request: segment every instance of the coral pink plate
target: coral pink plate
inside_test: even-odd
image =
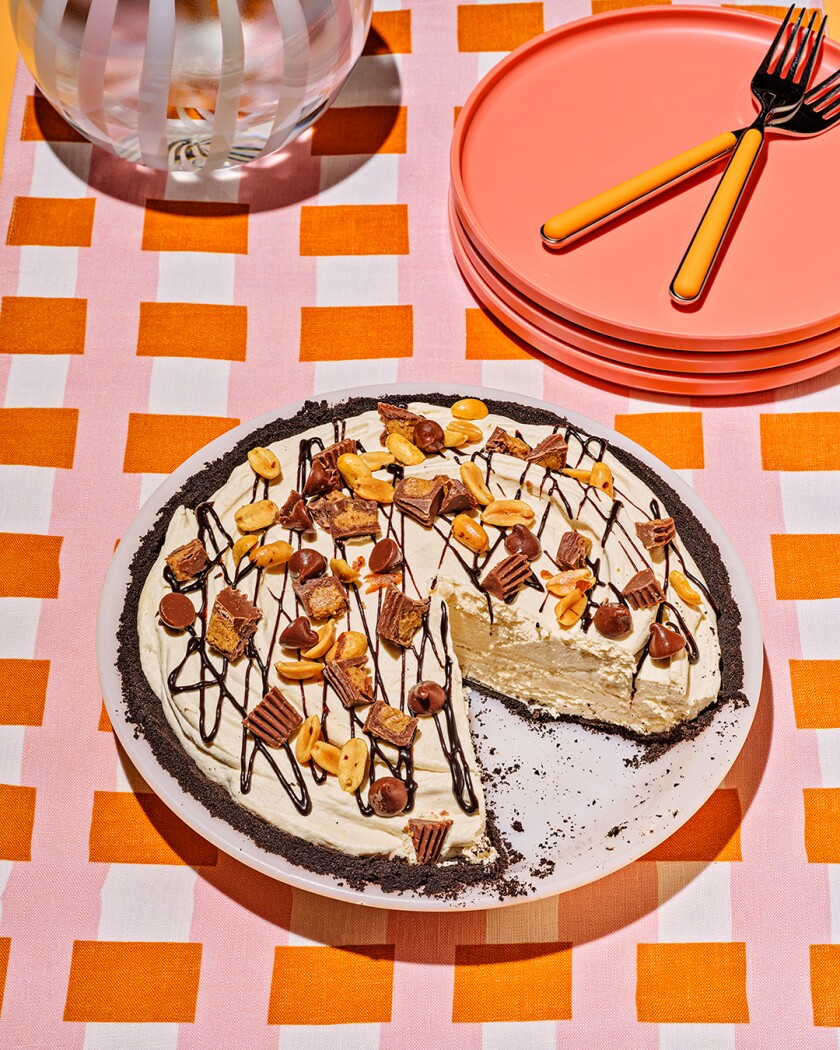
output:
[[[658,6],[624,10],[566,25],[532,40],[499,63],[472,92],[456,125],[451,154],[453,195],[460,218],[484,260],[523,295],[569,322],[612,337],[646,345],[701,352],[782,346],[840,328],[840,299],[837,282],[840,195],[836,191],[836,174],[840,167],[840,130],[805,140],[771,136],[704,298],[689,308],[673,305],[667,289],[713,190],[720,164],[558,252],[544,247],[538,230],[549,217],[716,134],[750,124],[756,112],[748,85],[779,23],[747,12],[695,7]],[[840,45],[826,40],[815,81],[840,68]]]

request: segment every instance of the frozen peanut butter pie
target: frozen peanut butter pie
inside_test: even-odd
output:
[[[738,617],[719,552],[701,525],[665,481],[631,455],[541,409],[431,394],[408,403],[357,398],[335,405],[309,402],[297,417],[271,423],[194,476],[168,505],[138,551],[120,634],[120,665],[131,719],[149,739],[160,761],[210,809],[273,851],[317,872],[331,872],[353,883],[453,893],[466,884],[501,879],[508,858],[484,797],[493,775],[479,768],[471,733],[470,704],[503,701],[528,719],[564,719],[659,745],[698,731],[704,711],[741,695]]]

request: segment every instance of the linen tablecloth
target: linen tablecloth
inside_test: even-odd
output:
[[[457,111],[478,79],[511,48],[564,21],[623,5],[613,0],[459,4],[454,0],[378,1],[366,52],[333,110],[283,155],[199,187],[193,179],[135,168],[90,147],[54,115],[21,65],[11,95],[0,201],[0,886],[0,1045],[11,1047],[162,1048],[529,1048],[837,1048],[840,1019],[840,372],[768,395],[697,401],[650,397],[590,381],[525,352],[491,322],[468,293],[451,256],[447,228],[448,145]],[[274,882],[224,855],[183,826],[148,790],[119,750],[103,707],[94,660],[94,619],[100,584],[120,534],[161,478],[207,440],[264,411],[315,392],[398,380],[476,383],[534,395],[607,423],[644,445],[689,481],[729,531],[757,590],[766,642],[766,675],[754,727],[737,764],[698,816],[645,859],[583,889],[535,903],[478,913],[422,916],[339,904]]]

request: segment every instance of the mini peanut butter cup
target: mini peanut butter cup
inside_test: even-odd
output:
[[[506,603],[510,603],[520,591],[532,574],[528,559],[522,553],[516,553],[497,564],[484,578],[481,582],[482,589],[493,596]]]
[[[193,578],[207,566],[209,559],[207,552],[202,542],[196,538],[172,551],[166,558],[166,563],[175,578],[179,582],[185,582]]]
[[[443,484],[438,477],[431,479],[412,477],[401,480],[395,488],[394,503],[403,512],[424,525],[431,526],[439,513],[444,494]]]
[[[511,435],[501,427],[496,427],[488,438],[483,448],[485,452],[506,454],[524,460],[530,455],[531,447],[519,436]]]
[[[676,528],[673,518],[656,518],[649,521],[635,522],[635,530],[638,537],[647,550],[653,549],[665,546],[676,537]]]
[[[402,556],[399,544],[392,537],[386,537],[375,544],[369,556],[368,563],[371,572],[378,575],[389,573],[401,563]]]
[[[348,609],[347,590],[335,576],[323,576],[302,582],[298,580],[293,581],[293,588],[307,615],[312,619],[323,619],[329,617],[338,617],[344,614]]]
[[[662,602],[665,596],[661,587],[650,568],[646,568],[635,574],[623,588],[622,593],[631,608],[637,610],[651,607]]]
[[[243,653],[248,640],[257,631],[257,626],[262,617],[262,613],[243,592],[227,586],[217,595],[207,626],[206,641],[213,648],[229,659],[236,659]]]
[[[525,456],[526,460],[553,471],[560,471],[566,466],[568,446],[562,434],[558,433],[552,433],[542,440]]]
[[[162,597],[159,606],[159,613],[161,621],[168,627],[174,630],[184,630],[192,625],[196,617],[196,611],[193,603],[187,595],[177,592],[169,592]]]
[[[436,863],[441,855],[445,838],[452,821],[448,819],[442,819],[434,820],[413,818],[408,821],[408,831],[414,845],[417,860],[419,864],[427,865]]]
[[[560,569],[577,569],[586,567],[586,560],[592,548],[592,540],[573,530],[562,534],[555,559]]]
[[[292,733],[302,724],[303,720],[300,714],[277,687],[273,687],[247,716],[241,724],[256,737],[272,748],[278,748],[287,742]]]
[[[312,463],[313,469],[317,462],[327,470],[335,470],[338,459],[341,455],[349,453],[357,453],[358,443],[355,439],[346,438],[334,443],[312,457]]]
[[[423,619],[429,608],[430,599],[416,600],[409,597],[392,584],[388,585],[384,596],[377,625],[377,632],[380,637],[402,648],[409,648],[416,632],[422,625]]]
[[[412,742],[418,723],[418,719],[407,715],[402,711],[387,704],[381,700],[377,700],[373,705],[368,713],[364,726],[364,731],[397,747],[408,747]]]

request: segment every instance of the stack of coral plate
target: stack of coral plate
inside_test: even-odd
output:
[[[450,231],[456,259],[475,297],[504,327],[531,346],[586,375],[645,390],[696,396],[717,396],[766,390],[813,377],[840,365],[840,295],[838,291],[840,200],[835,183],[840,164],[840,130],[805,140],[772,135],[702,300],[685,308],[672,303],[667,290],[722,169],[721,162],[559,251],[547,248],[539,231],[546,219],[720,132],[750,125],[756,113],[748,85],[779,23],[744,11],[658,6],[624,10],[567,25],[530,41],[496,66],[473,91],[457,122],[451,153]],[[840,68],[840,46],[827,40],[814,82]]]

